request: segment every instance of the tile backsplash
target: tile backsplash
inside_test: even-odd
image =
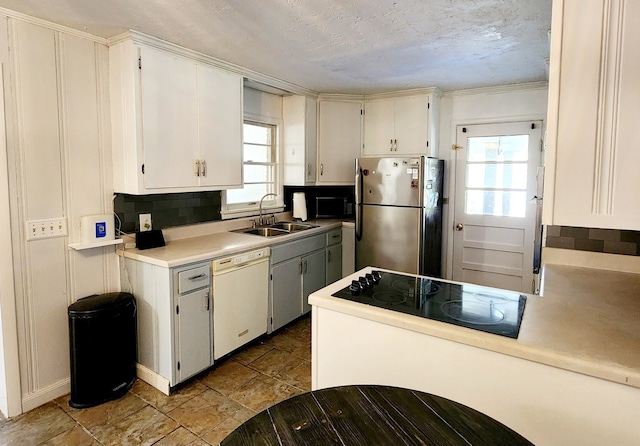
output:
[[[221,191],[212,191],[210,192],[176,193],[168,194],[138,195],[117,194],[114,203],[114,210],[122,222],[121,231],[125,233],[132,233],[139,230],[139,214],[152,213],[152,229],[158,229],[221,220]]]
[[[209,192],[176,193],[166,194],[138,195],[116,194],[114,201],[114,210],[122,222],[120,230],[125,233],[133,233],[139,230],[139,214],[151,213],[153,230],[221,220],[221,191],[211,191]],[[353,203],[354,190],[353,186],[326,186],[296,187],[284,186],[284,195],[285,211],[291,211],[293,192],[302,191],[306,192],[308,207],[309,218],[313,218],[315,214],[315,196],[345,196],[349,203]]]
[[[546,226],[546,242],[545,246],[549,247],[576,250],[617,254],[637,256],[640,256],[640,231],[603,229],[561,226]]]

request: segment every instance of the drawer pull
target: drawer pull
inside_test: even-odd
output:
[[[201,274],[189,277],[188,280],[195,280],[203,278],[207,276],[205,273],[201,273]]]

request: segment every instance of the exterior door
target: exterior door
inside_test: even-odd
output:
[[[455,195],[453,245],[453,280],[460,281],[529,293],[533,291],[533,260],[536,200],[534,200],[537,182],[536,175],[540,163],[541,137],[541,120],[513,123],[458,126],[455,163]]]

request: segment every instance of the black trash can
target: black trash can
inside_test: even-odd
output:
[[[131,293],[117,292],[90,296],[80,299],[68,307],[70,346],[71,391],[69,406],[76,408],[85,408],[98,405],[124,396],[135,382],[137,349],[136,345],[137,315],[135,300]]]

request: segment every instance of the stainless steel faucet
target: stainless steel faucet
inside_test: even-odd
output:
[[[277,197],[277,194],[275,193],[267,193],[261,198],[259,206],[259,214],[258,225],[262,225],[264,224],[263,217],[263,213],[262,209],[263,201],[266,197],[271,196]]]

